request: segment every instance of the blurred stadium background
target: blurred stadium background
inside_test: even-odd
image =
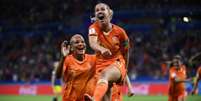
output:
[[[60,52],[60,43],[65,39],[69,39],[70,36],[78,32],[83,34],[87,40],[88,27],[91,23],[90,16],[93,16],[93,8],[98,1],[92,0],[0,0],[0,81],[0,101],[23,101],[27,100],[32,101],[50,101],[52,92],[50,83],[51,73],[54,63],[59,60]],[[127,32],[131,41],[131,55],[128,73],[134,87],[134,90],[137,96],[131,98],[125,97],[125,101],[158,101],[167,100],[168,82],[168,67],[165,62],[171,59],[173,55],[180,54],[183,58],[184,63],[187,65],[188,75],[190,77],[195,76],[196,69],[200,65],[200,61],[197,61],[192,64],[188,62],[191,57],[201,51],[201,0],[114,0],[109,1],[99,0],[108,4],[109,4],[114,11],[114,17],[112,22],[123,27]],[[188,101],[200,101],[201,97],[199,96],[189,96]],[[186,83],[186,90],[190,92],[192,88],[192,83]],[[87,51],[89,53],[94,53],[88,46]],[[201,82],[199,88],[201,92]]]

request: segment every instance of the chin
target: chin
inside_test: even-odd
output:
[[[106,26],[108,24],[105,22],[99,22],[101,26]]]

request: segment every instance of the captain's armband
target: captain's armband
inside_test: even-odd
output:
[[[89,31],[89,36],[97,36],[97,34],[95,30],[95,28],[90,28]]]

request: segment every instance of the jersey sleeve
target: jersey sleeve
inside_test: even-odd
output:
[[[126,51],[130,48],[129,39],[125,31],[125,29],[124,31],[121,27],[120,32],[120,37],[121,47],[122,47],[124,51]]]
[[[96,27],[93,25],[92,25],[89,27],[88,36],[97,36]]]
[[[64,61],[63,68],[63,73],[68,69],[69,65],[69,56],[67,56]]]

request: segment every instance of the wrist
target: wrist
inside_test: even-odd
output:
[[[61,54],[60,59],[65,59],[66,56],[62,55]]]

